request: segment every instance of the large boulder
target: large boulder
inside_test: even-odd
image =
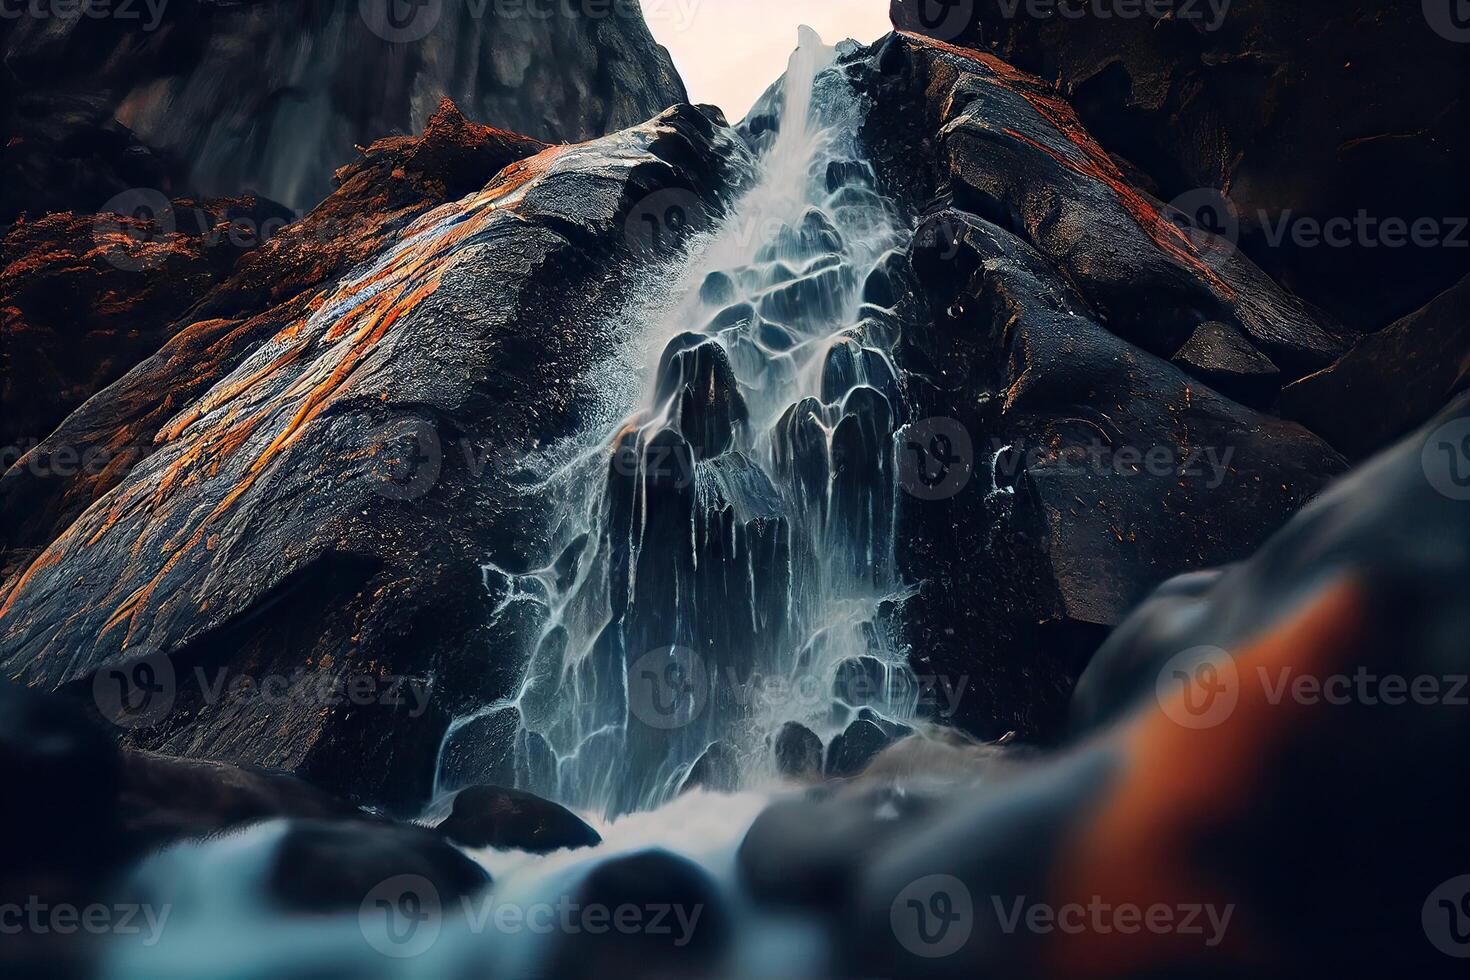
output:
[[[178,409],[234,370],[255,346],[306,314],[352,268],[397,242],[414,221],[434,208],[481,188],[506,166],[546,148],[535,140],[469,122],[452,103],[444,102],[420,136],[387,138],[374,143],[336,173],[337,190],[308,216],[284,226],[259,201],[169,202],[156,192],[135,198],[156,208],[153,217],[56,215],[17,225],[0,245],[0,337],[7,363],[1,392],[0,443],[26,455],[0,457],[0,505],[8,518],[0,527],[0,581],[5,581],[152,451],[154,438]],[[84,406],[93,393],[120,380],[109,396]]]
[[[331,191],[330,173],[352,148],[387,134],[419,132],[443,97],[450,97],[474,117],[548,141],[578,141],[600,136],[653,116],[687,97],[668,53],[653,41],[638,4],[624,0],[594,6],[564,5],[551,14],[523,4],[421,2],[403,5],[340,0],[303,7],[289,0],[184,0],[129,9],[133,16],[7,17],[0,21],[0,51],[8,97],[0,103],[0,224],[22,212],[95,211],[115,195],[143,187],[172,194],[233,195],[250,189],[298,210],[310,209]]]
[[[437,751],[449,719],[509,694],[524,666],[469,653],[495,647],[482,563],[491,554],[510,567],[536,548],[534,510],[547,502],[515,490],[511,470],[537,465],[535,453],[569,433],[598,392],[593,380],[627,284],[649,257],[638,247],[636,210],[662,192],[713,215],[749,166],[747,152],[715,113],[683,105],[641,126],[587,144],[553,147],[503,170],[483,188],[421,215],[401,230],[383,235],[369,215],[370,252],[354,269],[241,321],[231,294],[204,303],[170,345],[93,399],[57,436],[147,442],[150,452],[55,533],[37,533],[42,550],[13,564],[0,605],[0,663],[7,674],[46,688],[88,683],[102,669],[129,679],[146,660],[150,689],[123,693],[152,698],[147,712],[121,718],[138,748],[294,771],[359,800],[415,811],[429,793]],[[268,281],[268,266],[254,265],[248,282]]]
[[[450,816],[436,827],[447,838],[463,846],[544,853],[595,846],[601,842],[601,836],[574,813],[555,803],[518,790],[494,786],[474,786],[461,791],[455,796]]]
[[[1337,337],[1239,254],[1169,220],[1168,210],[1132,186],[1083,128],[1073,111],[1038,81],[982,53],[898,34],[848,65],[849,75],[874,101],[865,126],[880,177],[922,218],[908,255],[917,299],[902,311],[906,336],[898,358],[918,420],[900,433],[899,563],[920,587],[902,614],[917,673],[931,691],[951,693],[950,716],[983,737],[1057,735],[1072,682],[1098,644],[1148,592],[1175,574],[1243,559],[1346,467],[1338,453],[1303,427],[1247,407],[1208,386],[1224,367],[1198,337],[1205,323],[1231,339],[1233,362],[1268,361],[1293,377],[1329,363],[1342,349]]]
[[[1349,457],[1359,460],[1381,450],[1426,421],[1466,387],[1470,361],[1470,280],[1469,276],[1422,308],[1379,332],[1366,336],[1334,364],[1294,383],[1282,393],[1282,412],[1324,436]]]
[[[455,906],[491,884],[490,875],[430,829],[409,825],[381,824],[375,825],[305,820],[289,821],[271,855],[266,890],[279,909],[297,914],[357,913],[386,883],[410,879],[436,895],[442,904]]]
[[[1365,975],[1398,968],[1426,978],[1460,975],[1468,851],[1463,837],[1470,769],[1464,750],[1470,614],[1462,598],[1470,584],[1470,493],[1453,481],[1445,440],[1465,466],[1461,436],[1470,429],[1470,404],[1463,399],[1431,425],[1332,487],[1243,564],[1166,585],[1117,630],[1078,683],[1071,746],[956,800],[925,831],[902,838],[865,870],[848,933],[851,967],[891,975],[1117,978],[1127,976]],[[1137,930],[1127,925],[1130,909],[1171,925]]]
[[[1104,148],[1148,173],[1164,200],[1181,200],[1206,221],[1239,228],[1240,245],[1267,273],[1342,320],[1362,329],[1378,328],[1417,309],[1465,274],[1463,215],[1470,215],[1470,193],[1462,176],[1470,166],[1470,135],[1463,123],[1463,103],[1470,80],[1470,48],[1449,1],[1382,3],[1377,0],[1241,0],[1158,4],[1070,3],[1030,0],[891,0],[893,22],[901,28],[992,53],[1019,68],[1054,82]],[[1329,244],[1304,232],[1332,221],[1357,223],[1360,211],[1371,224]],[[1389,238],[1389,221],[1433,221],[1435,239]],[[1445,247],[1452,235],[1461,247]]]

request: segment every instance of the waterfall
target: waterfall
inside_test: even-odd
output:
[[[581,809],[611,816],[658,807],[691,785],[733,791],[776,779],[773,744],[788,723],[797,723],[827,741],[860,715],[887,725],[912,716],[917,695],[905,652],[891,640],[891,617],[906,589],[895,572],[893,531],[896,500],[893,435],[908,419],[904,395],[890,352],[898,335],[885,263],[906,234],[856,146],[857,98],[819,36],[804,27],[784,80],[751,115],[780,115],[776,126],[747,124],[759,154],[759,172],[728,218],[694,246],[669,283],[636,326],[648,356],[631,412],[586,441],[598,447],[537,491],[555,499],[554,555],[546,567],[521,576],[490,568],[512,601],[536,605],[538,626],[528,646],[526,673],[515,696],[453,723],[441,748],[436,787],[443,794],[475,779],[465,762],[489,730],[514,739],[516,784]]]

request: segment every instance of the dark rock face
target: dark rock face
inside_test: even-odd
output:
[[[729,943],[732,930],[729,910],[710,875],[689,861],[663,850],[648,850],[609,860],[593,869],[570,894],[575,907],[614,910],[630,906],[641,910],[668,909],[664,929],[614,928],[596,932],[588,929],[557,933],[542,975],[568,978],[710,976]]]
[[[681,793],[696,789],[719,793],[732,793],[738,790],[740,782],[740,763],[734,749],[728,743],[718,742],[709,747],[695,762],[680,788]]]
[[[1070,685],[1094,647],[1150,590],[1175,574],[1241,559],[1315,495],[1346,464],[1336,452],[1305,429],[1246,407],[1208,386],[1205,378],[1275,362],[1290,379],[1327,364],[1342,350],[1334,336],[1240,255],[1172,222],[1156,202],[1130,185],[1067,107],[1039,82],[986,55],[899,34],[848,68],[875,101],[865,128],[881,178],[923,214],[909,257],[916,295],[901,307],[906,343],[900,354],[917,420],[901,434],[900,561],[922,590],[904,606],[917,674],[959,692],[954,718],[983,737],[1056,734]],[[1230,336],[1229,359],[1203,342],[1213,330]]]
[[[580,141],[633,125],[687,98],[667,52],[653,42],[636,1],[560,7],[554,16],[532,14],[529,5],[424,3],[399,6],[343,0],[303,5],[285,0],[182,0],[136,17],[6,18],[0,24],[0,46],[10,91],[0,118],[0,221],[61,210],[94,211],[123,190],[146,187],[173,193],[228,195],[251,190],[300,210],[312,207],[332,190],[327,177],[353,147],[388,134],[420,132],[443,97],[452,98],[473,117],[547,140]]]
[[[828,749],[825,770],[828,777],[843,777],[859,775],[893,740],[892,736],[874,721],[860,718],[854,721],[840,734],[834,738]]]
[[[932,812],[934,800],[888,787],[856,785],[815,789],[802,799],[779,802],[766,809],[747,832],[736,857],[742,885],[761,903],[784,907],[801,907],[828,911],[840,904],[858,882],[864,856],[880,852],[896,836],[912,832],[914,825]]]
[[[562,806],[521,791],[493,786],[476,786],[461,791],[456,795],[451,814],[437,829],[449,839],[464,846],[543,853],[594,846],[602,842],[601,836],[577,816]]]
[[[394,180],[374,194],[373,152],[326,205],[321,220],[362,207],[367,228],[322,247],[286,232],[249,257],[229,286],[204,299],[167,347],[75,413],[48,441],[63,445],[143,443],[150,453],[125,473],[48,483],[13,467],[3,491],[29,551],[13,548],[1,611],[0,665],[29,684],[58,688],[148,658],[171,679],[146,714],[126,718],[134,745],[158,751],[287,769],[363,800],[410,808],[426,797],[441,733],[452,715],[503,696],[520,676],[521,664],[484,665],[465,652],[489,648],[482,556],[531,549],[525,528],[540,526],[500,472],[487,475],[486,448],[540,446],[571,430],[624,280],[637,270],[625,225],[634,207],[656,191],[675,189],[717,211],[745,152],[719,120],[686,105],[640,127],[577,147],[553,147],[502,171],[490,184],[435,210],[397,202],[422,180],[437,194],[492,157],[458,141],[398,141],[383,151]],[[544,330],[549,321],[583,325],[576,334]]]
[[[1467,365],[1470,361],[1470,276],[1421,309],[1380,332],[1365,337],[1336,363],[1291,385],[1282,393],[1282,412],[1321,434],[1351,458],[1360,459],[1382,449],[1434,415],[1449,400],[1465,389]]]
[[[1080,15],[1063,16],[1054,4],[1041,4],[1053,14],[1042,19],[1026,13],[1036,5],[996,0],[943,4],[922,0],[892,0],[892,17],[897,26],[992,52],[1010,63],[1058,84],[1102,145],[1152,176],[1163,199],[1203,203],[1223,225],[1239,218],[1243,249],[1272,276],[1349,324],[1374,329],[1421,306],[1465,273],[1465,251],[1440,245],[1385,247],[1386,237],[1351,234],[1345,247],[1325,247],[1289,232],[1280,246],[1270,244],[1274,228],[1356,219],[1361,208],[1373,221],[1443,219],[1470,214],[1470,194],[1462,177],[1470,166],[1470,133],[1464,125],[1463,101],[1470,82],[1470,48],[1435,34],[1422,3],[1381,3],[1376,0],[1236,0],[1229,4],[1168,4],[1184,14],[1096,17],[1085,4]],[[1193,191],[1227,188],[1235,216]]]
[[[102,217],[57,214],[17,225],[0,243],[0,340],[4,371],[0,384],[0,445],[8,449],[0,470],[7,469],[83,402],[165,344],[182,315],[228,276],[243,254],[261,244],[260,231],[283,227],[290,215],[256,199],[170,202],[158,195],[159,207],[170,209],[155,221],[115,214]],[[32,459],[34,469],[86,467],[99,472],[116,458],[68,459]]]
[[[772,748],[778,773],[789,779],[812,779],[821,775],[824,755],[824,748],[820,737],[804,726],[795,722],[786,722],[774,737]]]
[[[1465,889],[1447,890],[1466,863],[1462,816],[1470,803],[1463,694],[1470,618],[1462,597],[1470,584],[1470,504],[1439,449],[1449,434],[1470,432],[1470,405],[1463,399],[1429,426],[1328,490],[1244,564],[1167,584],[1119,628],[1082,676],[1073,710],[1075,746],[954,804],[939,821],[889,853],[864,875],[860,914],[852,920],[853,964],[883,975],[975,976],[1248,976],[1267,963],[1268,975],[1374,973],[1392,966],[1426,977],[1457,976],[1451,914]],[[1206,946],[1209,929],[1186,942],[1153,935],[1005,933],[986,902],[992,895],[1044,904],[1191,903],[1233,913],[1222,942]],[[908,945],[889,928],[893,906],[915,882],[940,872],[974,896],[974,928],[947,958],[920,960],[917,933]]]
[[[1200,325],[1190,339],[1175,355],[1172,362],[1187,373],[1199,378],[1216,390],[1244,404],[1259,408],[1270,408],[1279,390],[1280,371],[1266,356],[1258,351],[1232,327],[1214,320]]]
[[[128,837],[136,847],[155,847],[182,840],[199,839],[258,822],[285,818],[362,823],[374,822],[365,812],[317,788],[293,774],[198,760],[189,760],[136,751],[122,752],[122,785],[116,806]]]
[[[97,499],[118,485],[153,448],[154,438],[180,405],[197,397],[238,366],[255,345],[309,313],[327,289],[356,265],[397,242],[414,221],[437,206],[481,188],[504,167],[546,148],[534,140],[468,122],[452,104],[444,103],[421,137],[379,140],[334,175],[339,189],[310,215],[284,228],[260,221],[262,207],[244,202],[171,202],[167,214],[153,220],[57,215],[15,227],[0,246],[0,348],[6,363],[0,424],[5,444],[33,455],[0,460],[8,471],[0,476],[0,581],[8,579]],[[92,394],[128,374],[107,397],[67,417]]]
[[[475,894],[490,884],[489,874],[430,830],[410,825],[343,824],[318,821],[291,821],[274,852],[268,886],[269,893],[283,911],[306,914],[356,912],[380,884],[402,876],[414,876],[432,885],[442,902],[454,903]]]

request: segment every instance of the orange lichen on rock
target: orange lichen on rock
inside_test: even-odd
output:
[[[170,500],[180,488],[219,475],[224,461],[241,451],[257,434],[273,429],[265,446],[243,467],[234,467],[235,482],[201,519],[189,521],[162,546],[163,565],[117,604],[101,630],[105,633],[129,623],[124,648],[133,641],[139,614],[147,608],[152,594],[186,555],[215,534],[213,527],[303,436],[311,425],[356,379],[369,356],[400,321],[436,291],[453,255],[548,168],[566,148],[554,147],[506,169],[500,179],[477,194],[427,213],[407,230],[401,243],[371,270],[346,281],[303,322],[294,323],[276,335],[290,344],[265,364],[223,384],[159,433],[162,442],[181,444],[181,451],[152,481],[126,486],[109,505],[88,543],[95,543],[118,519],[142,507],[150,512],[136,539],[140,541],[171,512]],[[74,535],[68,530],[41,556],[51,563],[58,561]],[[3,617],[33,574],[30,570],[18,580],[0,613]],[[293,379],[280,378],[283,371],[299,371]],[[111,594],[127,587],[125,576]]]
[[[1088,132],[1072,107],[1049,89],[1042,81],[985,52],[970,50],[910,32],[900,32],[905,38],[963,59],[983,70],[984,77],[1027,102],[1075,152],[1065,152],[1012,129],[1003,130],[1007,135],[1044,153],[1072,171],[1109,187],[1121,205],[1144,233],[1163,251],[1200,274],[1223,298],[1234,299],[1237,293],[1200,258],[1194,245],[1180,228],[1166,218],[1154,204],[1129,183],[1111,157]]]

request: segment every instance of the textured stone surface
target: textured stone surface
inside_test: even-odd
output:
[[[1211,201],[1200,189],[1225,189],[1240,221],[1242,248],[1274,278],[1357,329],[1376,329],[1422,306],[1465,274],[1466,250],[1438,245],[1387,247],[1382,236],[1351,233],[1346,247],[1270,243],[1270,229],[1367,216],[1374,221],[1432,219],[1446,235],[1454,218],[1470,215],[1470,193],[1463,176],[1470,167],[1470,136],[1464,102],[1470,89],[1470,46],[1435,33],[1425,12],[1447,23],[1452,4],[1353,0],[1235,0],[1228,4],[1167,4],[1163,20],[1143,12],[1151,5],[1132,6],[1135,16],[1096,17],[1091,11],[1121,9],[1117,4],[1074,4],[1082,11],[1063,17],[1056,4],[986,0],[931,5],[930,0],[892,0],[894,23],[984,50],[1058,85],[1102,145],[1148,173],[1164,200]],[[1033,8],[1052,12],[1048,18],[1028,15]],[[919,15],[942,8],[945,18]]]
[[[524,4],[414,3],[393,8],[403,23],[387,25],[389,5],[339,0],[302,5],[290,0],[180,0],[159,6],[159,17],[21,17],[0,19],[0,43],[9,91],[0,115],[0,223],[23,211],[93,210],[128,188],[149,187],[171,194],[230,195],[251,190],[304,211],[331,192],[330,173],[358,145],[392,133],[419,133],[446,95],[474,119],[550,141],[588,139],[635,124],[687,98],[667,53],[652,40],[637,2],[618,0],[589,14],[583,5],[560,5],[549,17]]]
[[[848,66],[849,74],[874,100],[865,128],[881,178],[921,217],[909,257],[918,297],[900,310],[906,342],[900,355],[916,420],[947,419],[969,443],[941,473],[933,428],[910,427],[899,449],[913,459],[900,507],[900,562],[921,590],[904,608],[916,673],[967,687],[958,704],[959,720],[984,736],[1055,734],[1072,680],[1098,642],[1150,590],[1175,574],[1243,558],[1345,467],[1339,454],[1302,427],[1244,407],[1167,362],[1208,321],[1228,324],[1251,355],[1290,364],[1296,374],[1329,362],[1342,349],[1334,336],[1239,254],[1175,225],[1107,159],[1068,107],[1036,81],[986,55],[899,34]],[[913,483],[921,468],[954,481],[931,488]]]
[[[1379,332],[1365,337],[1336,363],[1289,386],[1282,394],[1283,413],[1320,433],[1351,458],[1361,459],[1379,450],[1430,418],[1450,399],[1465,389],[1470,363],[1470,276],[1421,309]]]
[[[131,732],[134,743],[160,751],[291,769],[361,799],[412,807],[426,796],[441,732],[454,713],[504,695],[520,664],[483,665],[466,653],[486,648],[487,611],[480,562],[491,548],[530,548],[528,503],[483,463],[486,447],[533,446],[564,434],[592,392],[584,379],[597,362],[621,284],[637,267],[625,226],[632,209],[654,192],[676,188],[717,208],[745,153],[719,121],[687,105],[640,127],[577,147],[553,147],[508,168],[485,187],[382,231],[402,211],[370,212],[366,236],[344,244],[372,256],[347,273],[287,295],[246,319],[230,293],[202,304],[169,346],[96,398],[55,436],[145,442],[151,452],[111,486],[64,487],[92,498],[91,507],[32,540],[43,549],[14,563],[0,605],[0,664],[8,675],[45,688],[83,682],[98,670],[161,654],[175,678],[166,713]],[[283,277],[262,263],[243,273],[249,282],[295,283],[289,272],[305,257],[282,242],[259,262],[280,261]],[[295,678],[288,703],[229,686],[241,678]],[[313,261],[341,254],[296,241]],[[353,682],[363,686],[357,701],[340,695]],[[576,323],[577,331],[547,330],[548,323]]]

